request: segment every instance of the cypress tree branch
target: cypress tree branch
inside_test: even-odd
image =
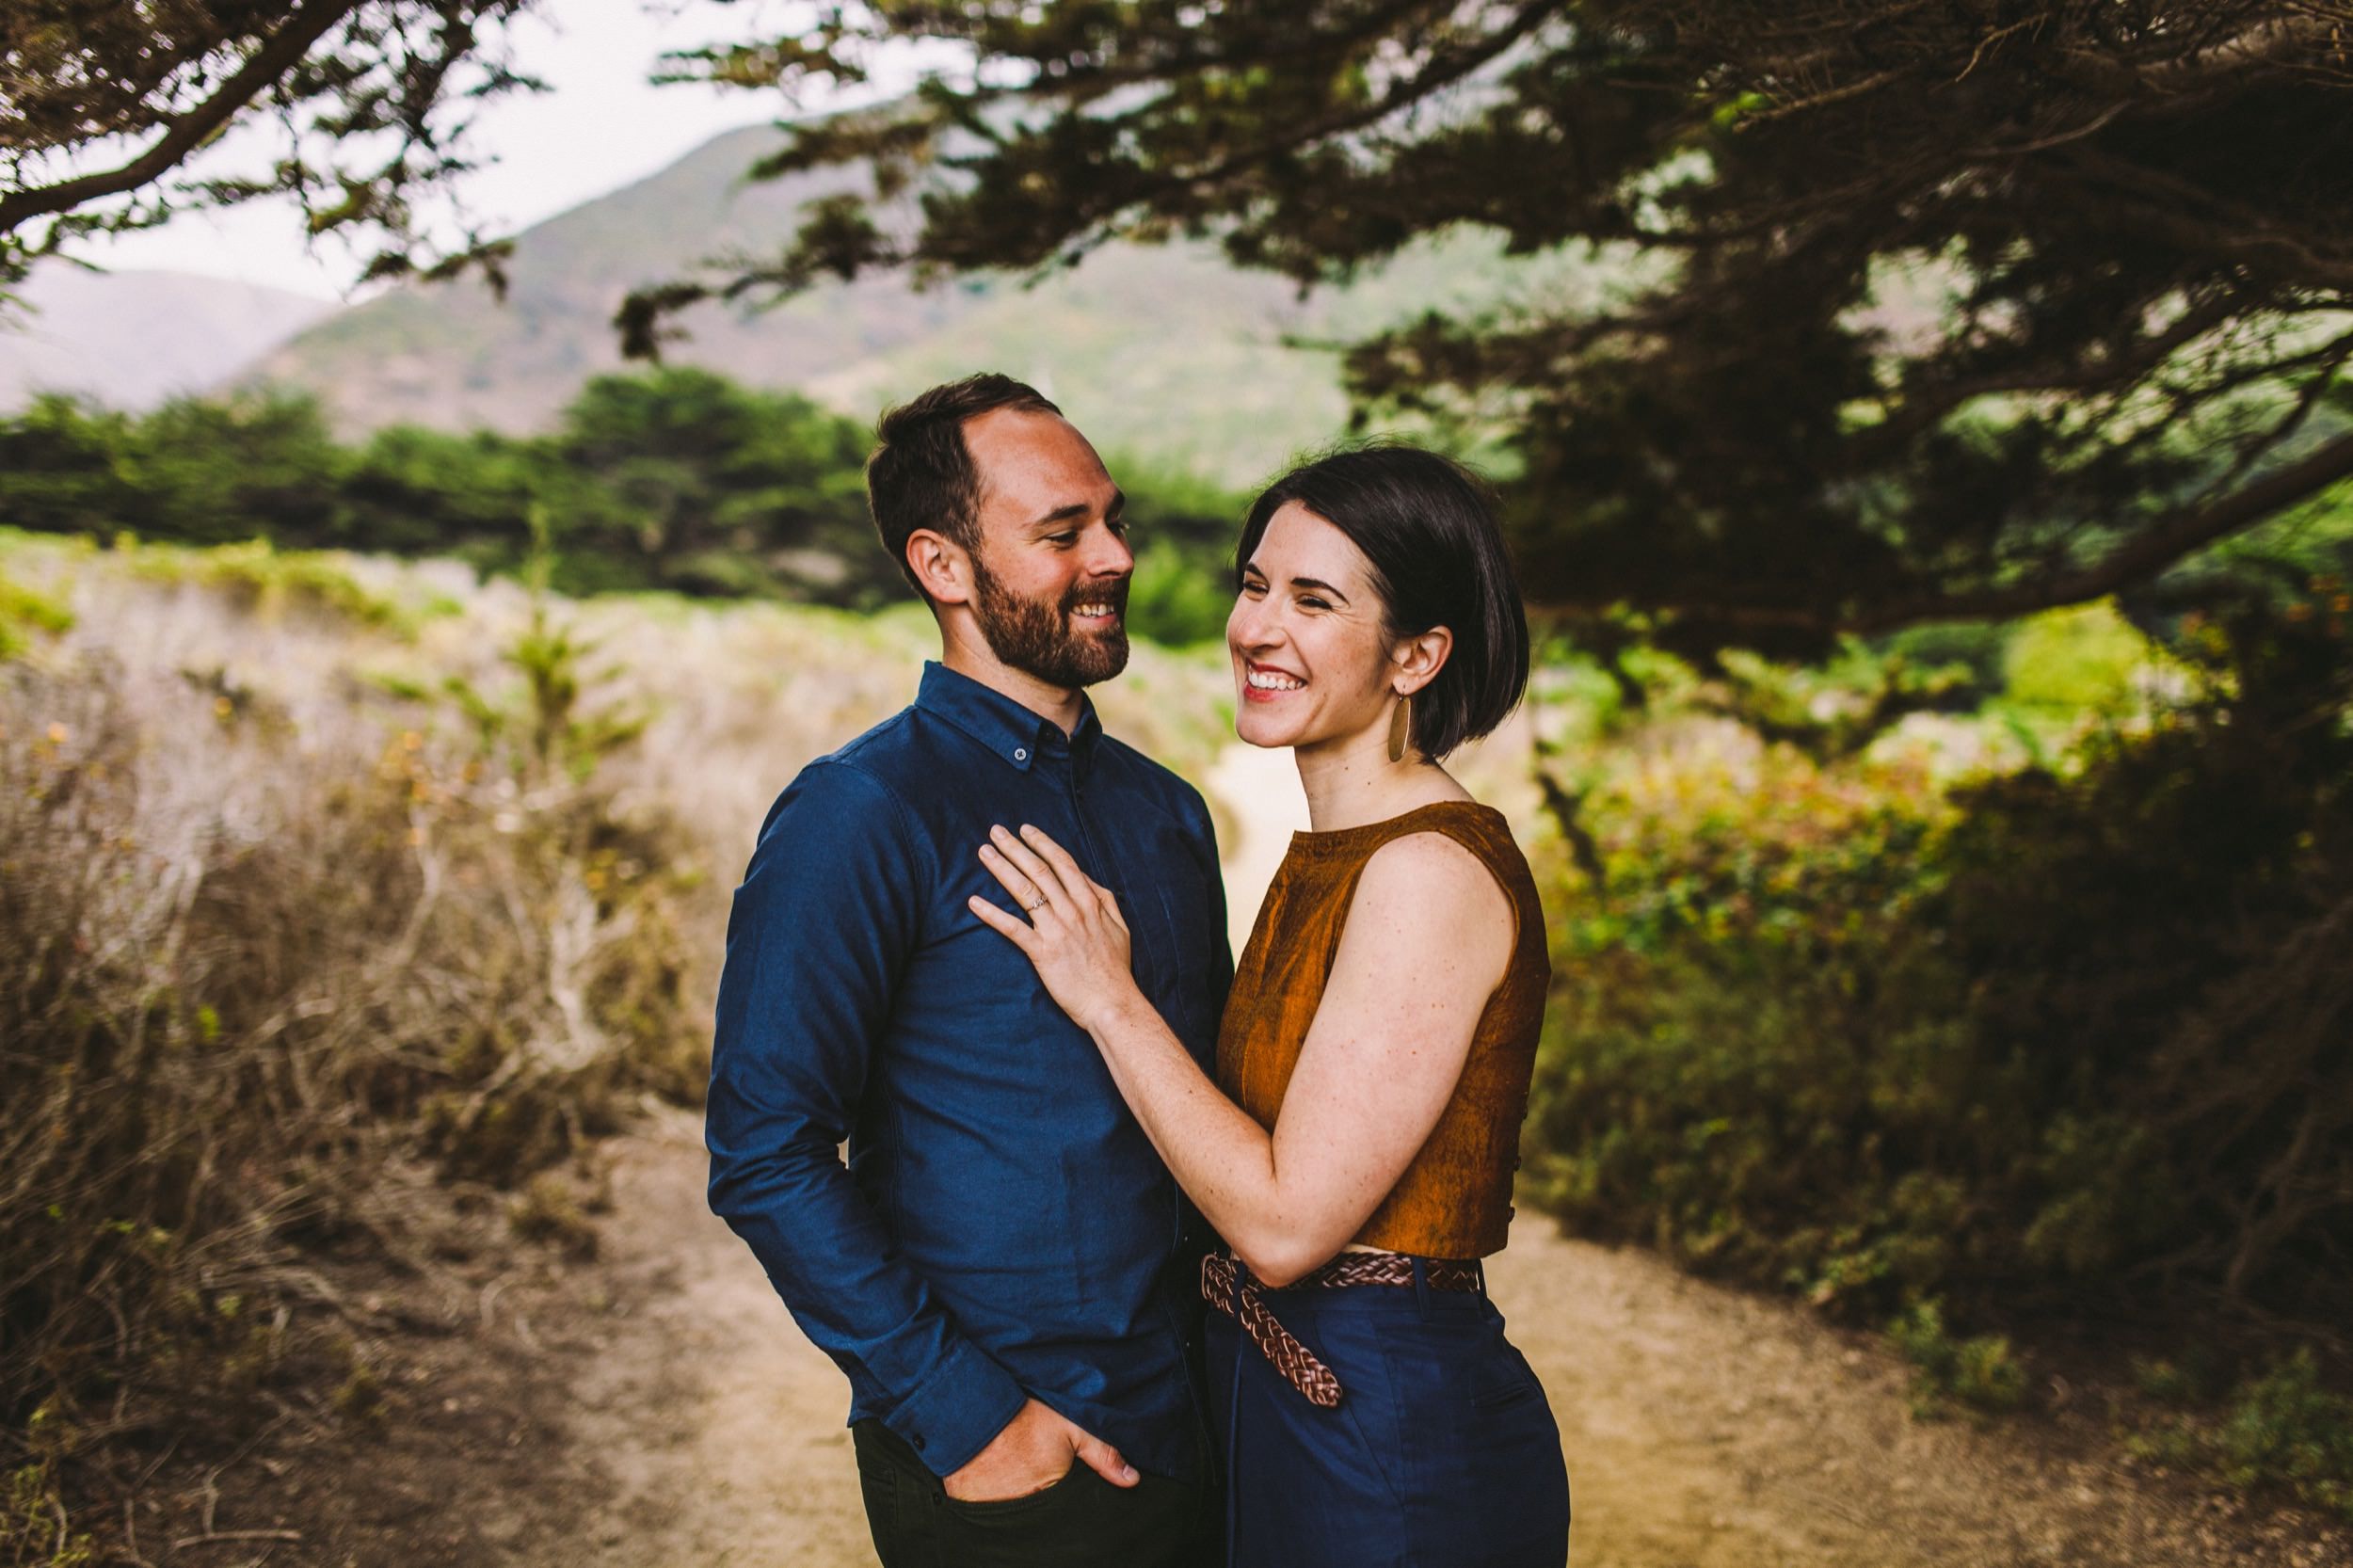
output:
[[[136,190],[167,173],[300,63],[318,40],[364,4],[366,0],[313,0],[248,57],[246,63],[203,102],[173,118],[168,130],[146,151],[117,168],[0,195],[0,234],[10,232],[37,216],[66,212],[94,200]]]
[[[2218,500],[2180,509],[2153,524],[2098,561],[2017,584],[1971,591],[1911,594],[1835,613],[1804,607],[1663,600],[1651,607],[1733,630],[1869,634],[1926,622],[2004,619],[2094,600],[2147,580],[2199,550],[2246,529],[2353,475],[2353,434],[2346,434]],[[1612,607],[1609,602],[1556,600],[1540,606],[1542,613],[1557,616],[1591,615]]]

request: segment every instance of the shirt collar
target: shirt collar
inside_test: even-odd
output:
[[[1060,727],[1011,697],[936,661],[925,661],[915,706],[979,741],[1006,762],[1027,773],[1041,756],[1069,755],[1082,773],[1090,763],[1102,729],[1090,698],[1080,693],[1080,713],[1075,728],[1066,738]]]

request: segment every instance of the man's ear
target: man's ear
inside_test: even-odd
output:
[[[1435,679],[1450,655],[1453,638],[1449,629],[1440,625],[1411,638],[1401,640],[1392,649],[1393,673],[1392,685],[1401,695],[1411,696]]]
[[[910,533],[904,549],[907,564],[934,604],[964,603],[971,600],[973,589],[971,559],[965,548],[939,532],[920,528]]]

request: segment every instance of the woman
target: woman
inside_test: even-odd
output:
[[[1529,672],[1526,621],[1487,492],[1459,466],[1418,449],[1386,445],[1324,456],[1279,480],[1252,506],[1237,551],[1239,596],[1226,629],[1244,742],[1293,748],[1312,826],[1295,837],[1239,963],[1211,1082],[1138,992],[1116,902],[1036,828],[996,828],[979,854],[1029,920],[975,897],[976,915],[1023,948],[1055,999],[1096,1040],[1119,1088],[1175,1176],[1232,1249],[1204,1266],[1213,1413],[1227,1440],[1231,1560],[1247,1565],[1558,1565],[1565,1560],[1569,1504],[1558,1433],[1541,1389],[1485,1295],[1479,1258],[1504,1246],[1516,1150],[1549,971],[1534,884],[1499,812],[1477,803],[1438,763],[1455,746],[1494,728],[1517,702]]]

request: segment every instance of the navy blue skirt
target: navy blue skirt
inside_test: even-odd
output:
[[[1229,1314],[1208,1313],[1208,1358],[1214,1419],[1226,1447],[1229,1563],[1236,1568],[1556,1568],[1566,1562],[1571,1502],[1559,1432],[1541,1385],[1484,1292],[1357,1286],[1261,1293],[1272,1314],[1336,1373],[1345,1393],[1337,1408],[1318,1408],[1278,1374]]]

